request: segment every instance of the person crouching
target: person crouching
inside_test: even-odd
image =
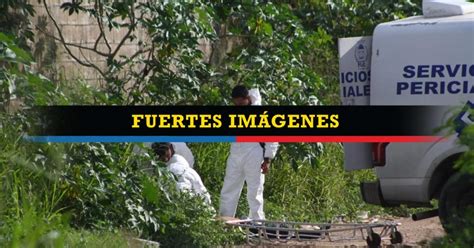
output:
[[[187,192],[193,195],[201,196],[208,205],[211,206],[211,201],[210,196],[199,175],[193,168],[191,168],[186,159],[182,156],[175,153],[174,149],[172,144],[167,142],[162,142],[158,143],[152,143],[152,149],[159,159],[167,165],[167,169],[177,178],[177,188],[182,192]]]

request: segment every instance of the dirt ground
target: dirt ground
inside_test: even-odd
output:
[[[403,234],[403,244],[399,245],[391,245],[389,238],[382,238],[383,247],[428,247],[431,241],[437,238],[443,237],[445,234],[438,217],[418,221],[414,221],[409,218],[405,218],[395,219],[394,221],[401,224],[397,229]],[[306,248],[313,247],[326,247],[330,248],[341,247],[366,247],[366,242],[362,238],[360,232],[357,236],[358,240],[351,240],[328,242],[327,240],[298,242],[294,241],[289,241],[285,243],[278,243],[265,241],[255,246],[262,247],[272,247],[276,246],[281,247],[302,247]],[[238,246],[243,248],[252,247],[256,247],[251,245]],[[377,228],[375,231],[378,232]]]
[[[438,217],[432,218],[418,221],[414,221],[408,218],[396,220],[402,224],[399,229],[403,235],[405,240],[404,245],[416,247],[425,244],[429,244],[429,240],[430,241],[437,238],[444,237],[445,233]]]

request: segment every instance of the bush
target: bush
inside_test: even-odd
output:
[[[226,230],[221,222],[215,220],[213,211],[208,208],[200,198],[177,192],[173,178],[166,169],[156,167],[154,173],[148,173],[143,169],[149,164],[150,158],[147,154],[132,154],[133,144],[34,144],[26,143],[12,135],[2,141],[2,153],[0,165],[2,192],[0,196],[4,203],[1,219],[9,221],[2,223],[1,235],[7,244],[34,244],[41,243],[49,233],[62,232],[65,227],[84,228],[111,232],[118,228],[129,229],[138,236],[158,241],[165,246],[182,246],[205,247],[241,241],[242,236],[232,230]],[[67,238],[58,241],[53,242],[69,242]],[[11,139],[17,140],[16,145]]]
[[[98,231],[106,236],[112,237],[117,229],[126,229],[141,237],[157,240],[168,246],[182,246],[205,247],[241,241],[241,235],[231,230],[226,230],[223,224],[214,220],[214,213],[206,207],[200,198],[195,198],[176,192],[175,183],[166,170],[155,166],[154,173],[147,173],[144,169],[149,166],[151,159],[147,153],[137,154],[133,153],[134,144],[104,144],[98,143],[70,144],[28,143],[23,138],[24,132],[37,117],[21,107],[15,111],[0,111],[0,185],[3,189],[0,193],[1,204],[0,213],[0,244],[13,247],[60,246],[67,244],[100,245],[99,239],[94,235]],[[14,79],[1,86],[6,93],[2,99],[10,99],[12,93],[22,97],[24,106],[59,104],[88,104],[103,100],[105,95],[81,83],[73,84],[55,84],[29,70],[29,54],[17,47],[11,39],[0,34],[1,59],[7,58],[7,63],[2,63],[0,74],[3,79]],[[124,243],[118,238],[111,238],[113,242]],[[9,89],[12,84],[16,86],[13,92]],[[84,228],[95,231],[89,234]],[[9,101],[4,101],[6,107]]]
[[[471,206],[466,209],[466,217],[462,221],[462,225],[466,226],[463,230],[457,226],[453,227],[448,226],[452,231],[444,238],[432,242],[432,247],[468,247],[474,245],[474,207]],[[452,133],[459,131],[459,140],[460,144],[465,146],[469,149],[456,161],[455,168],[462,173],[474,174],[474,125],[465,125],[461,130],[456,121],[449,121],[446,127],[450,128]],[[473,116],[474,112],[472,108],[470,108],[468,103],[462,111],[468,111]]]

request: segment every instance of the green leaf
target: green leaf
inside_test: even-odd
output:
[[[5,34],[1,32],[0,33],[0,42],[10,43],[14,42],[13,41],[10,37]]]
[[[14,45],[10,45],[9,48],[15,53],[17,57],[21,59],[25,62],[31,62],[32,60],[32,58],[29,53],[22,49]]]
[[[195,8],[194,10],[198,15],[198,21],[203,24],[206,28],[208,32],[209,32],[213,31],[212,26],[211,24],[208,16],[206,10],[205,10],[201,8]]]
[[[264,22],[263,24],[262,22],[262,27],[265,35],[270,36],[273,34],[273,29],[271,25],[272,24],[270,24],[266,22]]]
[[[42,82],[42,81],[39,76],[32,74],[27,74],[27,78],[29,83],[36,85],[41,84]]]
[[[157,204],[159,200],[158,199],[159,194],[158,189],[151,181],[145,178],[145,180],[143,180],[143,194],[145,198],[146,199],[151,202]]]

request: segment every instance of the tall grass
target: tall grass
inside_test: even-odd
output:
[[[82,244],[92,244],[103,238],[103,234],[81,231],[71,228],[69,224],[69,215],[65,208],[61,206],[64,197],[68,190],[62,186],[58,176],[54,172],[54,166],[50,163],[42,163],[47,161],[45,156],[38,152],[40,148],[32,144],[24,143],[21,138],[21,115],[1,113],[0,118],[0,199],[0,247],[61,247],[69,245],[76,248]],[[109,243],[126,244],[120,236],[114,234],[112,239],[110,234],[107,239]],[[56,152],[55,156],[60,155]]]
[[[126,230],[133,236],[158,241],[165,246],[194,247],[207,247],[241,241],[242,236],[233,230],[225,229],[223,224],[214,220],[214,213],[206,207],[202,200],[177,191],[174,181],[167,170],[158,166],[147,153],[137,154],[132,152],[134,143],[112,144],[91,143],[85,144],[41,144],[29,143],[20,138],[22,133],[16,128],[22,124],[19,117],[23,112],[19,112],[14,115],[2,114],[2,138],[0,142],[0,219],[0,247],[27,247],[100,246],[103,242],[101,235],[108,239],[110,243],[124,244],[124,238],[115,230]],[[142,169],[154,163],[151,174]]]

